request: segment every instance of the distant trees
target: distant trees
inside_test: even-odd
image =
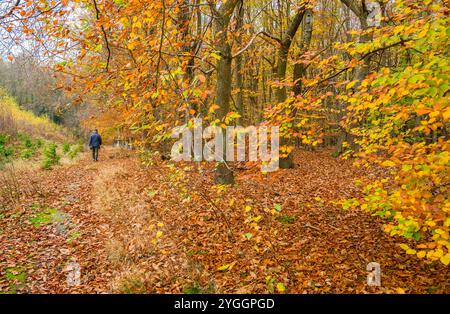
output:
[[[77,114],[78,109],[74,106],[70,106],[70,99],[64,94],[63,90],[57,88],[56,80],[53,72],[43,66],[38,64],[37,60],[27,54],[17,56],[13,61],[0,61],[0,87],[3,87],[10,95],[14,97],[19,105],[24,109],[31,111],[38,116],[43,115],[47,116],[56,123],[65,125],[71,128],[75,128],[79,126],[79,118]]]

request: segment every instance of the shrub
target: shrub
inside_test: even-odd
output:
[[[57,145],[53,143],[50,143],[44,150],[43,154],[44,156],[43,165],[42,165],[44,169],[49,169],[54,165],[58,164],[60,159],[60,157],[57,153]]]
[[[65,154],[69,153],[69,152],[71,148],[71,147],[70,143],[66,142],[63,144],[62,151]]]
[[[28,149],[34,148],[34,145],[32,139],[26,134],[19,133],[18,137],[21,143],[21,147]]]
[[[83,146],[79,144],[76,145],[72,147],[72,148],[68,153],[69,158],[74,159],[78,154],[79,153],[83,151]]]
[[[9,136],[5,134],[1,134],[0,132],[0,146],[3,146],[7,144],[9,140]]]
[[[37,146],[35,142],[34,144],[32,138],[28,135],[26,134],[20,133],[18,134],[18,138],[20,141],[20,148],[19,146],[20,152],[20,157],[24,159],[28,159],[32,157],[35,153],[37,148]]]
[[[20,154],[21,158],[26,159],[27,159],[31,158],[34,154],[34,150],[32,149],[26,149],[22,150]]]
[[[35,144],[36,148],[40,148],[44,145],[44,141],[43,140],[39,138],[39,139],[36,140]]]
[[[80,152],[83,152],[84,150],[84,141],[83,139],[79,139],[77,142],[77,146],[79,146]]]
[[[0,134],[0,162],[2,162],[2,160],[7,159],[12,155],[13,155],[13,150],[11,147],[7,147],[7,145],[9,141],[9,136],[4,134]]]

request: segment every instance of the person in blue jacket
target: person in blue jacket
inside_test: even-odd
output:
[[[101,145],[102,145],[102,139],[100,135],[99,136],[98,131],[96,128],[93,133],[92,133],[90,137],[89,146],[92,151],[93,161],[98,161],[99,150]]]

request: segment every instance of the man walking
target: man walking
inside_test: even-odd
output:
[[[92,151],[93,161],[98,161],[98,157],[100,146],[102,145],[102,141],[101,137],[98,133],[98,131],[96,128],[93,133],[92,133],[90,137],[89,146]]]

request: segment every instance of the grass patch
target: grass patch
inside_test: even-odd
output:
[[[146,289],[144,281],[141,279],[139,275],[135,275],[122,279],[118,288],[119,292],[123,294],[141,294],[146,293]]]
[[[199,282],[195,282],[191,284],[184,287],[183,289],[183,293],[186,294],[209,294],[214,293],[214,289],[212,285],[210,284],[204,287],[201,286]]]
[[[64,219],[60,212],[56,209],[52,208],[47,208],[42,211],[34,214],[28,220],[31,225],[36,228],[39,228],[45,225],[50,224],[56,222],[60,222],[64,221]]]
[[[280,216],[276,218],[280,223],[285,224],[293,224],[295,222],[296,218],[292,216],[286,215],[282,215],[284,216]]]
[[[66,142],[65,142],[62,147],[62,150],[63,154],[67,154],[70,151],[71,147],[70,143]]]
[[[0,162],[8,160],[14,153],[14,151],[12,147],[8,146],[9,140],[10,142],[10,138],[8,135],[0,133]]]
[[[184,288],[183,291],[184,294],[201,294],[202,292],[202,290],[198,287],[192,286],[188,286]]]
[[[74,145],[67,154],[70,159],[74,159],[81,151],[82,153],[84,149],[82,144],[76,144],[78,145]]]
[[[72,232],[71,232],[68,237],[66,241],[69,244],[73,243],[76,239],[80,238],[83,235],[80,232],[76,231]]]
[[[206,250],[190,250],[186,252],[187,256],[191,257],[195,255],[204,255],[210,253]]]
[[[8,282],[9,286],[9,290],[5,293],[8,294],[16,294],[18,289],[20,289],[24,288],[27,276],[26,270],[24,267],[18,266],[16,267],[10,267],[5,269],[5,273],[4,277]]]

